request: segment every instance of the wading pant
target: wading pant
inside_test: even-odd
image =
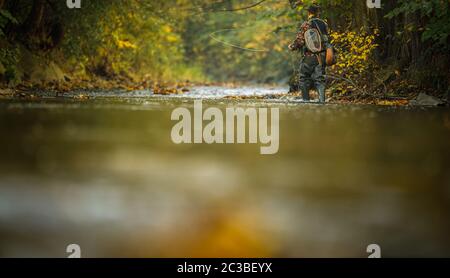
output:
[[[299,88],[301,91],[303,100],[308,101],[310,100],[310,96],[309,92],[314,85],[319,94],[319,101],[323,103],[325,102],[325,90],[326,86],[325,71],[326,65],[325,58],[325,54],[320,54],[322,64],[320,64],[316,55],[310,56],[306,56],[302,59],[300,63],[299,76]]]

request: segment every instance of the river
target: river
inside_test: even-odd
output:
[[[197,87],[182,95],[170,96],[156,96],[147,91],[129,92],[79,92],[55,96],[51,93],[44,93],[37,99],[0,98],[0,257],[67,257],[66,245],[78,244],[84,257],[367,257],[366,248],[369,244],[379,244],[383,257],[450,257],[450,111],[445,108],[420,108],[330,104],[326,105],[304,104],[264,97],[285,92],[285,88],[253,87],[243,88]],[[205,107],[280,108],[280,145],[278,154],[263,156],[256,144],[174,144],[170,137],[172,127],[171,114],[176,107],[193,108],[193,99],[203,98]],[[254,99],[239,100],[231,98],[242,95],[258,97]]]

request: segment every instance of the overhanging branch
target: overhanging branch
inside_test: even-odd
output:
[[[213,10],[205,11],[205,13],[211,12],[212,13],[229,12],[233,12],[245,10],[254,8],[254,7],[258,6],[263,3],[267,1],[268,0],[260,0],[260,1],[255,3],[248,6],[243,7],[239,8],[231,9]]]

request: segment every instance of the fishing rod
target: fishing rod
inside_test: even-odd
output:
[[[219,39],[214,35],[221,33],[227,32],[240,30],[243,29],[248,28],[250,27],[245,27],[243,28],[234,28],[223,29],[210,33],[209,36],[211,38],[217,42],[218,42],[226,46],[232,47],[238,49],[246,51],[255,52],[269,52],[272,50],[264,49],[260,49],[248,48],[240,46],[236,44],[230,43]]]
[[[217,34],[226,32],[242,30],[242,29],[251,28],[249,27],[242,27],[240,28],[233,28],[223,29],[210,33],[209,36],[211,38],[215,41],[224,45],[230,47],[240,50],[254,52],[270,52],[274,50],[266,49],[257,49],[244,47],[236,44],[231,43],[221,40],[215,36]],[[294,73],[296,72],[295,63],[295,59],[294,55],[289,55],[288,53],[289,57],[287,60],[290,60],[290,64]],[[266,33],[269,34],[274,34],[277,36],[279,36],[278,32],[281,30],[277,30],[279,31],[273,31]],[[292,52],[287,49],[282,53],[285,54],[286,52],[290,53]],[[292,32],[290,33],[294,33],[296,32]]]
[[[233,28],[223,29],[213,32],[209,35],[212,39],[226,46],[234,48],[245,51],[256,52],[270,52],[274,50],[262,49],[249,48],[245,47],[218,39],[215,35],[221,33],[241,30],[250,27],[243,27],[241,28]],[[325,74],[326,78],[343,81],[348,83],[358,90],[358,91],[366,96],[367,92],[359,87],[355,82],[348,78],[331,74]],[[291,57],[290,62],[294,74],[299,72],[299,64],[296,68],[296,59],[292,53],[290,56]],[[272,31],[267,34],[274,34],[279,36],[278,32]]]
[[[241,28],[231,28],[218,30],[209,34],[209,37],[215,41],[223,45],[237,49],[247,51],[258,53],[265,52],[270,52],[274,50],[264,49],[248,48],[239,45],[224,41],[216,37],[216,34],[235,31],[250,27],[243,27]],[[346,82],[350,84],[364,95],[368,93],[366,91],[357,86],[355,82],[348,78],[331,74],[326,74],[325,77]],[[249,9],[253,8],[267,1],[265,0],[261,0],[251,5],[242,8],[223,10],[211,10],[206,12],[230,12]],[[291,56],[290,62],[294,74],[297,75],[300,69],[295,66],[298,64],[299,68],[301,64],[296,61],[293,61],[297,59],[291,53],[290,58]],[[304,4],[302,0],[289,0],[289,3],[292,9],[295,9]],[[274,31],[268,32],[279,36],[278,32],[281,30]]]

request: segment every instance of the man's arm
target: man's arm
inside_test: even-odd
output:
[[[300,29],[298,33],[297,34],[296,38],[293,43],[289,45],[289,49],[293,51],[300,50],[305,44],[304,34],[308,28],[308,23],[306,22],[300,26]]]

